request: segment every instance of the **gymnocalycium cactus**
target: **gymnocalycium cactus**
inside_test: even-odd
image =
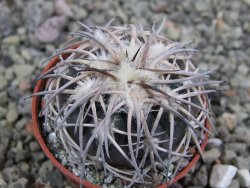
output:
[[[108,184],[104,179],[108,176],[112,176],[113,180],[120,179],[124,186],[155,186],[171,180],[184,167],[183,162],[192,159],[194,147],[202,154],[200,145],[208,129],[205,125],[205,121],[211,121],[211,114],[208,102],[207,93],[216,91],[205,89],[206,85],[220,83],[209,79],[209,74],[215,70],[200,73],[190,60],[191,56],[196,50],[189,48],[191,42],[183,43],[173,42],[160,34],[165,22],[157,29],[154,24],[151,29],[144,29],[141,25],[112,26],[110,21],[105,27],[89,27],[80,23],[83,27],[83,31],[70,33],[75,37],[46,61],[57,56],[60,60],[57,65],[41,75],[39,79],[46,79],[46,86],[44,91],[34,94],[43,96],[44,104],[40,114],[44,119],[44,133],[51,148],[57,158],[72,171],[81,178],[87,178],[91,175],[93,183]],[[96,176],[101,173],[105,175],[96,180]]]

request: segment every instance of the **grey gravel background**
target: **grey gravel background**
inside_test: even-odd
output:
[[[111,0],[99,1],[70,0],[66,2],[62,0],[55,1],[35,0],[0,0],[0,137],[0,187],[23,188],[35,187],[36,188],[51,188],[70,187],[60,172],[54,168],[44,155],[31,133],[31,100],[23,101],[24,97],[32,93],[36,78],[42,69],[41,62],[44,58],[52,54],[68,38],[66,33],[80,29],[76,19],[89,25],[104,24],[113,17],[117,17],[115,24],[141,23],[145,26],[151,26],[154,20],[160,22],[165,15],[166,19],[165,33],[170,39],[183,41],[194,39],[194,47],[201,51],[194,55],[193,60],[201,70],[207,70],[214,67],[219,67],[218,71],[211,78],[227,81],[226,85],[220,87],[224,90],[211,96],[214,112],[216,116],[216,124],[218,136],[210,139],[209,144],[205,153],[206,163],[200,161],[183,180],[171,186],[180,188],[185,187],[191,188],[214,187],[221,183],[221,186],[233,188],[244,187],[250,187],[250,63],[250,0],[171,0],[167,1],[161,0],[144,1],[140,0],[123,0],[115,1]],[[224,174],[228,173],[226,183],[221,181],[220,172]]]

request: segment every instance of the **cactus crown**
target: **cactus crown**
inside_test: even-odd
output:
[[[171,41],[160,34],[163,24],[157,29],[153,26],[150,30],[132,25],[119,26],[91,27],[81,24],[85,30],[72,33],[75,37],[48,60],[54,57],[58,57],[59,63],[41,75],[39,79],[46,79],[46,90],[33,95],[43,95],[44,105],[40,115],[44,117],[44,131],[46,135],[53,133],[54,137],[47,142],[61,143],[58,146],[54,145],[54,152],[59,151],[63,153],[63,157],[58,152],[56,156],[66,163],[69,168],[83,179],[88,173],[93,174],[101,171],[120,179],[128,186],[137,185],[152,186],[171,180],[183,167],[183,161],[188,160],[192,157],[192,148],[196,148],[201,152],[200,145],[205,134],[210,131],[205,126],[205,120],[210,120],[211,115],[206,94],[216,90],[205,90],[205,85],[219,83],[208,79],[211,71],[200,73],[190,60],[192,54],[195,50],[187,47],[191,42],[181,43]]]

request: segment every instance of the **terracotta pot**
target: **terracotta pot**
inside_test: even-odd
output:
[[[42,124],[39,119],[38,115],[42,105],[41,96],[34,96],[32,100],[32,118],[33,122],[34,134],[36,138],[42,149],[46,155],[51,161],[66,177],[72,184],[74,186],[79,187],[80,183],[82,183],[85,187],[90,188],[100,188],[100,186],[94,185],[85,180],[82,180],[62,165],[54,156],[48,148],[46,144],[42,135],[41,128],[41,124]],[[200,154],[197,152],[194,156],[190,162],[172,181],[159,186],[156,188],[166,188],[171,184],[175,183],[176,182],[185,176],[195,164],[196,164],[200,157]],[[43,79],[38,81],[35,87],[34,92],[35,93],[42,91],[44,89],[46,82],[47,81]],[[59,62],[59,58],[55,57],[50,61],[48,65],[44,68],[43,73],[45,72],[54,66]],[[206,145],[208,141],[208,135],[206,132],[204,141],[201,145],[201,149],[204,150]],[[211,126],[210,123],[207,119],[205,123],[208,130]],[[68,54],[63,54],[64,58],[65,58],[70,55]],[[207,101],[207,98],[203,97],[205,98],[203,99]]]

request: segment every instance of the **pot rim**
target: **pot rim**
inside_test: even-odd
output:
[[[47,145],[44,140],[41,132],[40,125],[38,117],[39,111],[41,107],[41,96],[34,96],[32,100],[32,117],[34,133],[35,137],[37,140],[40,146],[45,154],[58,169],[68,178],[72,180],[77,184],[81,184],[89,188],[99,188],[102,186],[92,184],[86,180],[82,179],[71,172],[59,162],[51,152],[47,146]],[[170,185],[176,182],[185,176],[195,164],[196,164],[200,157],[200,155],[197,151],[196,153],[191,160],[188,165],[177,174],[170,182],[167,182],[161,185],[156,187],[157,188],[166,188]],[[46,65],[42,72],[43,74],[58,63],[59,59],[58,57],[53,57],[49,62],[47,66]],[[45,85],[45,80],[40,79],[42,80],[38,80],[34,89],[33,93],[36,93],[40,91]],[[208,142],[208,132],[205,132],[205,138],[200,146],[202,151],[204,150]],[[205,127],[209,129],[211,128],[211,124],[206,117],[205,123]],[[208,101],[207,97],[204,97],[206,101],[208,102]],[[75,46],[70,47],[74,48],[78,46],[79,45]],[[68,56],[67,54],[63,54],[63,56]]]

